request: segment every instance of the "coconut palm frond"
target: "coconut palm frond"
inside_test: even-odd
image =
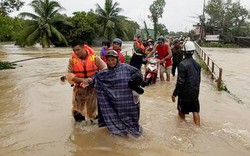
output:
[[[49,38],[53,37],[52,36],[51,27],[48,23],[46,24],[44,24],[43,27],[46,31]]]
[[[28,44],[29,45],[33,45],[35,42],[40,36],[40,30],[39,29],[35,29],[32,33],[27,36],[26,41]]]
[[[19,14],[18,13],[18,17],[22,18],[29,17],[32,19],[35,19],[40,18],[38,16],[32,13],[24,12],[23,12]]]
[[[49,40],[54,38],[54,36],[58,38],[60,42],[65,42],[66,40],[62,38],[62,34],[58,31],[56,29],[53,25],[56,24],[58,25],[59,23],[65,25],[73,25],[69,22],[66,22],[66,20],[63,20],[63,16],[57,16],[59,12],[59,11],[64,9],[57,1],[49,0],[34,0],[29,4],[34,10],[35,14],[29,13],[24,12],[19,14],[19,16],[24,17],[30,17],[37,24],[33,25],[36,26],[36,30],[32,29],[28,30],[28,32],[27,43],[31,43],[31,41],[36,42],[40,42],[43,47],[49,47],[53,43]],[[22,39],[19,40],[23,41]]]
[[[57,37],[59,41],[65,43],[63,44],[67,45],[67,42],[65,38],[55,27],[51,26],[51,30],[53,34]]]
[[[50,47],[50,41],[49,41],[47,33],[44,33],[41,40],[41,45],[44,47]]]
[[[99,17],[99,23],[102,25],[103,29],[103,35],[110,40],[111,40],[112,34],[114,34],[114,28],[117,24],[115,23],[120,22],[117,19],[119,16],[120,11],[122,11],[122,9],[118,7],[119,3],[117,2],[113,3],[113,1],[111,0],[105,0],[104,8],[100,8],[102,7],[98,4],[96,4],[96,12]],[[105,36],[106,35],[108,36]]]

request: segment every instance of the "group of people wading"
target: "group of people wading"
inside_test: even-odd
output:
[[[166,73],[166,80],[170,82],[170,72],[175,77],[175,68],[178,67],[178,73],[176,87],[172,96],[172,101],[175,102],[175,97],[178,96],[177,109],[181,118],[185,120],[185,115],[192,111],[195,123],[198,127],[200,125],[199,110],[199,100],[198,100],[200,80],[200,65],[192,58],[195,48],[194,43],[190,41],[185,42],[181,46],[179,40],[175,40],[171,51],[170,45],[166,44],[164,38],[160,37],[155,45],[153,39],[148,39],[146,45],[143,45],[141,35],[138,34],[134,43],[134,52],[131,58],[130,62],[126,62],[121,50],[122,44],[122,40],[118,38],[113,39],[112,46],[109,41],[103,41],[100,56],[90,47],[81,42],[73,42],[72,47],[73,51],[69,60],[66,75],[67,81],[73,86],[72,109],[72,114],[76,122],[81,122],[87,120],[93,122],[97,120],[99,128],[106,126],[110,133],[115,135],[124,136],[131,135],[135,137],[141,136],[143,130],[139,123],[140,111],[140,97],[144,92],[144,86],[143,75],[141,72],[141,65],[145,62],[145,58],[152,57],[158,57],[160,66],[160,79],[164,80],[163,74]]]

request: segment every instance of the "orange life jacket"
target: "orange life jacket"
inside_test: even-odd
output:
[[[98,72],[98,68],[95,64],[95,59],[96,55],[93,49],[86,45],[84,45],[84,49],[89,52],[85,59],[85,63],[79,58],[77,56],[73,51],[72,56],[72,62],[73,72],[77,77],[86,78],[90,77],[94,75],[97,70]]]
[[[145,51],[145,48],[143,44],[139,42],[139,39],[137,37],[135,41],[136,42],[136,46],[142,50],[143,51]]]

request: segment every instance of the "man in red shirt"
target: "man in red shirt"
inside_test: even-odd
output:
[[[167,44],[165,44],[165,41],[163,37],[159,37],[161,38],[158,38],[158,43],[155,47],[153,51],[148,54],[147,57],[150,57],[153,53],[157,52],[158,54],[158,58],[160,59],[159,64],[160,62],[160,78],[162,82],[164,79],[163,73],[166,72],[166,80],[169,81],[170,81],[170,74],[172,66],[172,62],[171,58],[172,56],[172,52],[170,46]]]

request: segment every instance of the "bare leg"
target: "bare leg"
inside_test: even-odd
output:
[[[163,73],[160,73],[160,80],[163,81],[164,81],[164,78]]]
[[[170,73],[166,73],[166,81],[170,81]]]
[[[198,112],[193,112],[193,119],[196,125],[196,126],[200,127],[200,117]]]
[[[163,81],[164,81],[164,73],[165,69],[163,65],[160,65],[160,80]]]
[[[181,119],[185,119],[185,114],[179,111],[178,110],[178,114]]]

